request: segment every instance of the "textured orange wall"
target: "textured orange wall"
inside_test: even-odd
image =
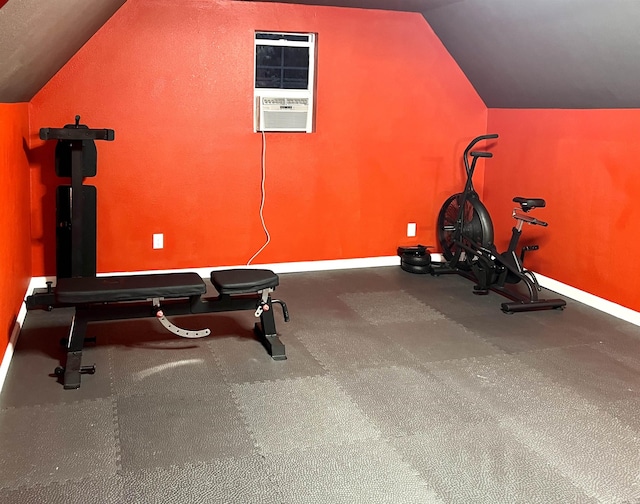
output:
[[[218,266],[245,263],[265,242],[259,218],[261,135],[252,131],[253,31],[258,30],[318,32],[316,133],[310,134],[267,134],[265,218],[273,241],[253,263],[332,259],[393,255],[400,243],[434,243],[436,214],[443,199],[461,184],[460,153],[467,139],[486,130],[487,109],[420,14],[254,2],[154,0],[129,0],[44,88],[32,101],[32,189],[33,275],[55,274],[54,191],[59,181],[53,174],[53,146],[36,140],[39,127],[59,127],[72,121],[76,113],[91,127],[115,129],[115,142],[98,142],[98,176],[87,181],[98,187],[98,269],[103,272]],[[165,233],[165,249],[152,251],[152,233]],[[407,221],[418,222],[418,236],[410,242],[405,235]]]
[[[28,103],[0,104],[0,181],[0,255],[0,356],[3,355],[13,328],[31,277],[29,221],[30,217],[29,200],[29,165],[26,152],[28,149],[25,143],[28,139]]]
[[[640,110],[489,110],[488,130],[502,135],[494,150],[495,156],[486,165],[484,196],[497,228],[497,237],[506,238],[511,228],[510,208],[512,196],[545,197],[548,207],[535,212],[540,218],[549,222],[548,229],[526,226],[522,235],[540,243],[540,251],[531,252],[529,266],[551,278],[635,310],[640,311],[640,294],[635,283],[640,276],[640,263],[633,258],[636,242],[640,247],[640,238],[635,230],[640,219],[640,172],[638,168],[640,119]]]

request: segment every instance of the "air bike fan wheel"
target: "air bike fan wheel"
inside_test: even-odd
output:
[[[416,274],[424,274],[431,273],[432,269],[431,262],[431,257],[427,247],[420,245],[409,247],[398,247],[398,254],[401,258],[401,268],[405,271]]]
[[[493,226],[486,208],[480,201],[465,201],[464,211],[460,213],[462,193],[458,193],[449,197],[442,206],[437,219],[437,235],[445,260],[451,262],[457,254],[457,260],[450,265],[464,271],[470,271],[477,257],[466,253],[465,249],[458,245],[458,242],[469,247],[480,245],[485,248],[490,248],[494,237]],[[462,227],[459,219],[460,214],[462,218]]]

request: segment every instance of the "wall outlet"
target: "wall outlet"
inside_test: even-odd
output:
[[[159,234],[153,234],[153,249],[162,249],[163,247],[163,234],[161,233]]]
[[[407,237],[415,237],[416,235],[416,230],[417,228],[416,223],[408,223],[407,226]]]

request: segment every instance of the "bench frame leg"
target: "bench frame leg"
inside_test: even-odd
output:
[[[260,324],[256,323],[254,326],[254,332],[259,340],[263,345],[274,360],[286,360],[285,346],[281,341],[278,336],[276,329],[271,298],[269,297],[266,303],[268,310],[263,310],[260,316]]]
[[[68,340],[65,367],[56,369],[56,374],[62,374],[64,389],[76,389],[80,387],[82,374],[95,372],[94,366],[82,366],[82,356],[88,323],[112,320],[122,320],[155,317],[157,309],[151,303],[136,302],[132,303],[93,304],[76,306]],[[165,315],[170,316],[200,314],[247,310],[255,311],[262,300],[263,306],[259,322],[255,323],[253,332],[274,360],[286,360],[285,346],[278,337],[274,316],[271,296],[264,302],[260,293],[234,296],[220,295],[218,297],[204,298],[193,296],[189,299],[174,299],[164,300],[162,308]],[[288,321],[287,315],[284,321]]]
[[[76,312],[73,318],[69,334],[68,341],[67,354],[63,378],[64,389],[75,389],[80,388],[82,367],[82,354],[88,321]]]

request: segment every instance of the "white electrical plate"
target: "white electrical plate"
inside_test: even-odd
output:
[[[163,247],[163,234],[153,234],[153,249],[162,249]]]

